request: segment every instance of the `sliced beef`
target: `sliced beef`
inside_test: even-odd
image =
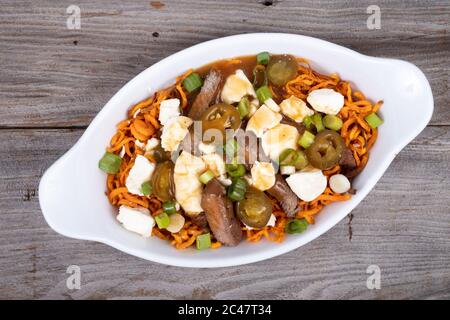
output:
[[[188,113],[188,117],[194,120],[199,120],[204,111],[208,109],[210,105],[216,98],[219,93],[220,89],[220,85],[222,78],[221,73],[216,69],[211,69],[208,74],[200,91],[196,97]]]
[[[273,187],[266,191],[280,203],[283,210],[287,215],[289,217],[294,217],[297,211],[298,199],[296,195],[290,188],[281,174],[276,174],[276,181]]]
[[[296,128],[297,128],[298,131],[300,136],[302,136],[306,129],[305,125],[303,123],[299,123],[293,120],[292,119],[285,116],[284,115],[280,123],[292,126]]]
[[[207,219],[206,218],[206,214],[203,212],[193,215],[192,214],[190,215],[189,216],[194,224],[202,228],[206,228],[208,225]]]
[[[232,202],[226,195],[225,189],[219,181],[214,178],[208,182],[204,189],[201,204],[202,208],[204,209],[209,226],[216,239],[225,245],[232,246],[236,246],[242,239],[242,232],[240,223],[235,216]]]
[[[339,164],[340,166],[348,168],[355,168],[356,166],[356,162],[353,155],[352,151],[347,147],[345,147],[342,154]]]

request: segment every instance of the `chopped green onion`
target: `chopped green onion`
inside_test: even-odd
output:
[[[322,120],[322,116],[318,113],[317,113],[312,116],[312,121],[314,125],[316,128],[317,132],[323,131],[325,129]]]
[[[304,151],[299,150],[298,153],[298,157],[296,162],[294,165],[297,170],[301,170],[305,168],[309,163],[309,162],[306,155]]]
[[[301,138],[299,140],[299,145],[303,147],[305,149],[309,148],[314,141],[315,137],[315,135],[308,131],[305,131]]]
[[[203,81],[199,74],[195,73],[192,73],[184,79],[182,83],[185,89],[190,93],[196,90],[202,86],[203,85]]]
[[[279,164],[282,166],[293,166],[297,162],[298,154],[296,150],[289,148],[287,149],[286,149],[282,152],[281,153],[279,157]]]
[[[164,202],[162,208],[163,206],[163,209],[164,213],[171,214],[175,213],[177,212],[176,208],[176,204],[172,201],[166,201],[168,202]]]
[[[269,61],[270,57],[269,53],[267,52],[261,52],[256,56],[257,62],[257,64],[267,65]]]
[[[238,145],[236,140],[234,139],[229,139],[226,143],[224,147],[224,150],[228,160],[234,158],[238,150]]]
[[[312,123],[313,124],[311,116],[307,116],[303,119],[303,123],[308,130],[312,129],[311,128]]]
[[[203,250],[211,247],[211,238],[210,233],[205,233],[207,234],[198,235],[196,239],[196,246],[198,250]]]
[[[268,86],[265,85],[257,89],[256,93],[258,98],[261,103],[264,103],[267,99],[272,98],[272,94],[271,91]]]
[[[343,120],[338,117],[334,115],[326,115],[323,119],[323,123],[326,128],[336,131],[340,130],[343,124]]]
[[[199,179],[201,183],[206,184],[212,179],[216,176],[214,174],[211,170],[207,170],[207,171],[200,175]]]
[[[226,170],[229,175],[234,178],[241,177],[245,175],[246,171],[246,169],[244,165],[242,164],[226,164]]]
[[[235,178],[232,183],[229,187],[227,191],[227,194],[229,198],[233,201],[239,201],[244,199],[245,194],[247,190],[247,183],[245,179],[241,177],[237,178]]]
[[[142,182],[141,189],[142,193],[146,196],[148,196],[152,194],[152,186],[150,182],[148,181],[143,183]]]
[[[100,169],[105,172],[110,174],[114,174],[118,172],[120,168],[121,162],[122,161],[121,157],[115,154],[108,152],[106,152],[101,159],[98,164],[99,169]]]
[[[376,113],[372,113],[365,117],[366,122],[373,128],[376,128],[382,124],[383,124],[383,120],[381,118],[380,119]]]
[[[288,222],[285,228],[286,233],[291,234],[301,233],[305,231],[306,230],[308,226],[308,221],[307,223],[306,219],[293,219]]]
[[[247,97],[243,97],[240,101],[237,108],[241,119],[245,118],[248,114],[249,113],[250,103]]]
[[[158,226],[158,228],[163,229],[168,227],[170,223],[170,219],[167,213],[165,212],[164,212],[160,214],[156,216],[155,215],[155,220]]]

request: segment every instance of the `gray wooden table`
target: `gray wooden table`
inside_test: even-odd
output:
[[[0,298],[114,299],[119,298],[192,298],[196,299],[237,298],[267,299],[350,298],[388,299],[405,298],[450,298],[450,158],[449,31],[450,1],[255,1],[164,0],[160,3],[147,1],[29,0],[0,0]],[[429,126],[401,152],[375,188],[350,216],[314,242],[282,256],[245,266],[206,270],[169,267],[148,262],[122,253],[102,244],[65,238],[53,232],[45,222],[39,208],[37,186],[44,170],[75,143],[91,120],[113,94],[131,78],[157,61],[184,48],[211,39],[233,34],[264,31],[296,33],[322,38],[370,55],[405,59],[420,67],[430,81],[435,99],[435,111]],[[381,290],[369,290],[366,285],[368,265],[378,265],[381,271]],[[81,288],[71,290],[66,287],[67,269],[71,264],[81,267]],[[68,29],[66,8],[73,4],[81,8],[81,30]],[[377,4],[381,10],[381,29],[369,30],[367,6]]]

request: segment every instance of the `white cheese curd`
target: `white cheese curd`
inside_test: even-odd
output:
[[[215,153],[216,151],[216,146],[212,143],[207,144],[209,143],[200,142],[198,146],[199,150],[202,154],[208,154]]]
[[[293,192],[302,200],[307,201],[311,201],[315,199],[324,192],[327,186],[327,178],[323,174],[321,170],[313,168],[308,168],[296,173],[289,176],[286,180],[287,183]]]
[[[253,116],[256,111],[257,111],[260,106],[259,101],[257,98],[250,100],[250,106],[248,112],[249,110],[248,117],[249,117]]]
[[[141,189],[141,185],[145,182],[149,181],[155,168],[155,164],[151,162],[145,157],[141,155],[137,155],[133,166],[130,171],[126,180],[125,184],[127,188],[130,193],[142,196],[144,195]]]
[[[217,179],[222,185],[226,186],[230,186],[232,184],[232,180],[231,179],[226,177],[226,175],[222,175],[222,176],[217,177]]]
[[[266,226],[269,226],[274,227],[276,222],[276,218],[275,215],[271,214],[271,215],[268,222],[267,222]],[[254,228],[249,226],[244,223],[245,227],[249,230],[253,230]]]
[[[160,141],[159,139],[152,137],[154,138],[149,139],[146,143],[143,143],[138,140],[135,141],[135,145],[140,149],[146,152],[145,153],[145,154],[149,153],[159,145]]]
[[[206,170],[206,165],[202,159],[194,156],[184,150],[176,161],[174,169],[175,199],[187,213],[198,213],[203,211],[201,206],[202,190],[202,185],[199,179],[200,174]]]
[[[296,171],[296,170],[295,166],[281,166],[280,169],[280,173],[283,175],[291,175],[295,173]]]
[[[278,106],[278,104],[271,98],[267,99],[264,103],[264,105],[265,105],[271,109],[272,111],[276,112],[280,112],[280,106]]]
[[[126,152],[125,147],[126,146],[122,146],[121,150],[119,154],[120,157],[123,158]]]
[[[141,208],[133,208],[123,205],[119,206],[119,213],[116,218],[122,224],[124,228],[128,230],[139,234],[145,237],[150,237],[155,223],[154,218],[150,215],[150,211],[148,209],[140,207]]]
[[[298,149],[298,141],[300,137],[297,129],[293,126],[288,125],[284,124],[278,124],[277,126],[267,131],[262,137],[262,146],[265,154],[272,160],[278,162],[279,155],[286,149]]]
[[[167,123],[163,128],[161,138],[161,145],[164,150],[169,152],[176,151],[180,143],[189,132],[188,128],[193,122],[193,120],[187,117],[183,116],[179,116],[171,119]]]
[[[172,99],[168,99],[161,102],[160,107],[159,119],[160,123],[164,126],[171,119],[179,116],[180,114],[180,110],[179,108],[180,104],[180,100],[176,98]]]
[[[260,191],[264,191],[270,189],[275,183],[276,178],[275,177],[276,172],[272,164],[267,162],[262,162],[256,161],[251,169],[252,185]]]
[[[216,153],[211,153],[213,154],[208,154],[201,156],[201,158],[204,162],[209,170],[211,170],[214,174],[217,177],[225,175],[226,172],[225,163],[221,155],[220,155]]]
[[[246,131],[253,131],[257,137],[262,137],[264,132],[278,125],[281,121],[282,117],[280,114],[273,111],[268,107],[263,104],[254,114],[249,120],[247,124]]]
[[[169,215],[170,221],[169,226],[166,227],[166,231],[167,230],[172,233],[176,233],[180,231],[183,227],[185,222],[185,218],[180,214],[176,213]]]
[[[329,183],[331,190],[337,193],[344,193],[350,190],[351,186],[350,182],[346,176],[341,174],[338,174],[331,176],[329,180]]]
[[[138,140],[135,140],[135,146],[142,150],[146,149],[145,148],[145,146],[146,144]]]
[[[281,111],[286,116],[299,123],[301,123],[306,116],[310,116],[314,114],[314,111],[307,107],[306,103],[302,100],[294,96],[292,96],[287,99],[283,100],[280,105]]]
[[[308,102],[316,111],[325,113],[326,114],[334,115],[338,114],[341,109],[344,105],[344,96],[338,92],[337,92],[332,89],[324,88],[322,89],[318,89],[313,91],[308,94],[307,99]]]
[[[233,75],[228,76],[223,87],[221,94],[221,100],[228,104],[232,104],[240,101],[243,97],[248,95],[256,97],[256,93],[251,82],[248,79],[245,74],[242,70],[238,69]]]

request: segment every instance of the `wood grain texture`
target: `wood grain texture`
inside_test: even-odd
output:
[[[351,226],[346,218],[323,236],[302,248],[270,260],[244,266],[206,270],[168,267],[138,259],[119,252],[102,244],[68,239],[57,234],[48,227],[39,211],[37,188],[42,171],[71,146],[81,134],[82,130],[3,130],[0,149],[10,151],[0,154],[0,222],[0,298],[72,298],[76,299],[95,298],[195,298],[211,299],[252,298],[256,299],[283,298],[303,299],[308,298],[450,298],[450,214],[450,194],[447,187],[450,181],[450,133],[447,128],[430,127],[400,153],[384,176],[369,195],[352,213]],[[82,290],[69,291],[66,286],[66,268],[71,264],[80,265],[82,273]],[[380,266],[382,274],[382,289],[373,291],[366,289],[366,268],[373,264]],[[349,241],[350,226],[353,237]]]
[[[259,1],[162,0],[164,6],[159,9],[152,7],[149,1],[114,0],[110,1],[66,0],[57,2],[44,0],[24,1],[2,0],[0,10],[0,202],[0,298],[113,299],[129,298],[162,299],[186,298],[203,299],[268,299],[272,298],[313,299],[357,299],[450,298],[450,167],[449,30],[450,5],[448,1],[375,1],[381,8],[382,30],[368,30],[366,8],[374,1],[307,1],[279,0],[268,6]],[[290,253],[265,261],[244,266],[207,270],[167,267],[129,256],[102,244],[65,238],[52,231],[44,220],[39,208],[37,187],[44,170],[74,144],[90,121],[112,95],[132,77],[159,60],[175,52],[203,41],[233,34],[264,31],[297,33],[322,38],[370,55],[405,59],[419,66],[430,80],[435,100],[435,112],[430,126],[399,154],[373,191],[349,216],[320,238]],[[66,9],[69,4],[77,4],[82,10],[81,30],[68,30]],[[71,264],[79,265],[82,271],[81,290],[68,290],[66,269]],[[373,263],[381,268],[381,290],[366,289],[367,267]]]
[[[380,1],[382,26],[380,30],[369,30],[366,25],[367,16],[366,9],[374,1],[273,1],[274,5],[266,6],[260,1],[202,1],[198,0],[164,1],[165,6],[160,9],[153,8],[148,1],[114,0],[107,3],[84,0],[45,1],[21,1],[3,0],[0,12],[0,59],[1,63],[0,98],[2,105],[0,112],[0,127],[33,127],[37,125],[51,127],[86,126],[112,95],[130,79],[149,66],[163,58],[182,49],[204,41],[233,34],[255,32],[285,32],[302,34],[322,38],[370,55],[404,59],[416,64],[423,70],[430,81],[436,101],[436,111],[432,124],[450,124],[450,102],[448,90],[449,69],[448,54],[450,50],[449,25],[450,6],[448,1]],[[66,7],[74,3],[81,8],[81,30],[67,30],[66,25]]]

